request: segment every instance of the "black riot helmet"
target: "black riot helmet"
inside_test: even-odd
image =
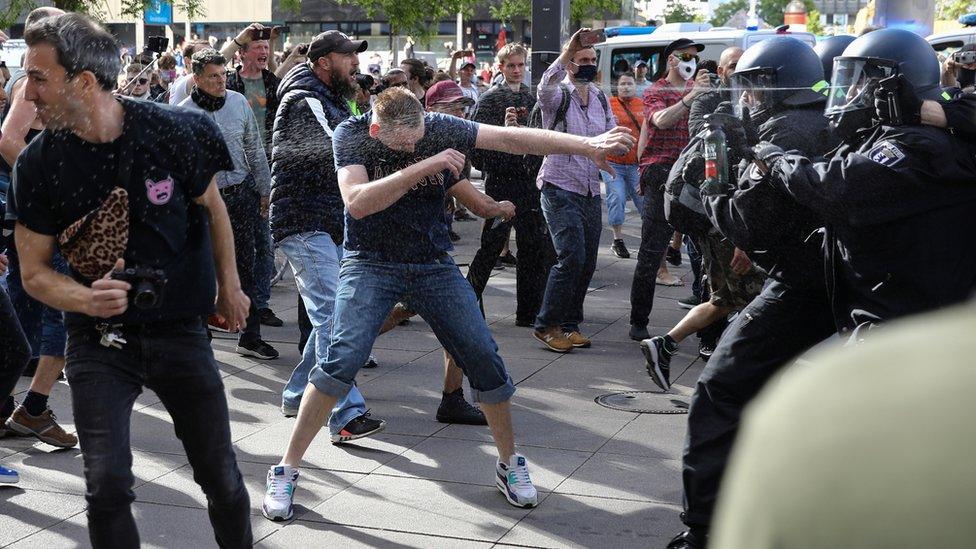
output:
[[[925,39],[907,30],[894,28],[887,28],[870,32],[854,40],[834,62],[830,92],[825,115],[831,118],[844,114],[859,111],[874,112],[874,93],[882,79],[902,74],[912,85],[917,95],[923,99],[938,100],[941,92],[940,83],[940,66],[936,52]]]
[[[748,107],[752,115],[779,108],[815,104],[824,100],[823,90],[826,86],[821,62],[811,46],[793,37],[777,36],[760,42],[747,49],[740,58],[731,79],[733,105],[738,109]]]
[[[823,40],[819,41],[814,48],[815,52],[821,60],[824,69],[825,79],[829,79],[832,74],[834,58],[840,56],[849,44],[857,38],[850,35],[836,35]]]

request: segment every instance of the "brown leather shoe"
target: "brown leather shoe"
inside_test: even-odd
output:
[[[565,337],[572,343],[573,347],[580,348],[587,348],[591,347],[591,340],[583,335],[578,331],[568,332],[564,333]]]
[[[402,323],[416,315],[418,313],[408,310],[405,305],[401,303],[397,303],[391,310],[381,327],[379,334],[386,333]]]
[[[33,416],[27,413],[24,407],[19,405],[6,423],[7,428],[22,435],[31,435],[48,444],[63,448],[70,448],[76,446],[78,442],[77,437],[66,432],[56,421],[56,417],[52,411],[48,409],[38,416]]]
[[[573,348],[573,344],[557,326],[543,330],[534,330],[533,334],[535,338],[541,342],[550,350],[555,352],[564,353],[570,352]]]

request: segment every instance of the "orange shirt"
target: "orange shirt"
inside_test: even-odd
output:
[[[639,97],[634,97],[624,100],[618,97],[610,97],[610,105],[617,121],[618,125],[626,127],[632,131],[636,139],[640,134],[640,126],[643,116],[643,102]],[[625,156],[607,156],[608,161],[618,164],[632,165],[637,163],[637,153],[635,145]],[[638,123],[635,127],[634,120]],[[628,115],[628,111],[634,116]]]

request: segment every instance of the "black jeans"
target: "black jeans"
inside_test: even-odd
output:
[[[493,228],[495,219],[485,220],[481,237],[481,245],[470,265],[467,278],[474,289],[484,314],[482,296],[498,257],[509,237],[509,231],[514,226],[518,253],[518,265],[516,271],[516,323],[531,325],[539,312],[550,270],[555,262],[555,253],[541,209],[539,192],[533,188],[528,188],[525,182],[500,180],[489,174],[486,183],[487,194],[497,201],[509,200],[515,205],[516,213],[514,218]]]
[[[246,324],[239,338],[240,342],[251,341],[261,338],[260,317],[257,306],[256,295],[255,260],[255,226],[260,215],[260,197],[254,186],[253,178],[249,175],[244,181],[236,185],[221,189],[221,194],[226,205],[234,236],[236,264],[243,292],[249,297],[250,303]]]
[[[4,289],[0,286],[0,408],[2,408],[3,402],[10,396],[31,356],[31,349],[12,304]]]
[[[718,490],[739,426],[742,411],[774,374],[807,349],[837,332],[824,286],[794,287],[770,278],[760,294],[739,313],[722,336],[697,383],[689,411],[687,435],[683,458],[683,480],[686,511],[681,518],[688,526],[709,528]]]
[[[218,545],[225,548],[252,547],[249,498],[233,450],[224,388],[201,318],[169,323],[121,328],[127,343],[120,349],[101,346],[99,331],[89,327],[69,327],[66,357],[66,374],[70,384],[75,422],[84,460],[90,539],[94,547],[133,548],[139,546],[139,535],[129,506],[134,499],[130,431],[130,418],[134,402],[145,386],[157,394],[173,420],[176,436],[181,440],[196,481],[207,495],[209,515]]]
[[[663,206],[663,186],[667,179],[670,169],[670,165],[649,165],[642,171],[641,182],[645,199],[642,214],[642,227],[641,242],[632,284],[630,325],[640,327],[646,327],[653,307],[657,273],[660,267],[663,256],[674,232],[666,219]]]

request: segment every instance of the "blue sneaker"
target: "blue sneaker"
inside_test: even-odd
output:
[[[0,466],[0,483],[5,484],[15,484],[19,482],[19,474],[15,470]]]
[[[262,512],[265,517],[273,521],[287,521],[293,517],[293,498],[297,483],[299,472],[297,468],[285,465],[278,465],[270,468],[267,475],[266,492],[263,503]]]
[[[496,486],[505,496],[509,503],[514,506],[524,508],[535,507],[537,503],[537,491],[530,478],[525,457],[519,454],[513,454],[509,460],[508,464],[503,463],[499,460],[496,464]]]

